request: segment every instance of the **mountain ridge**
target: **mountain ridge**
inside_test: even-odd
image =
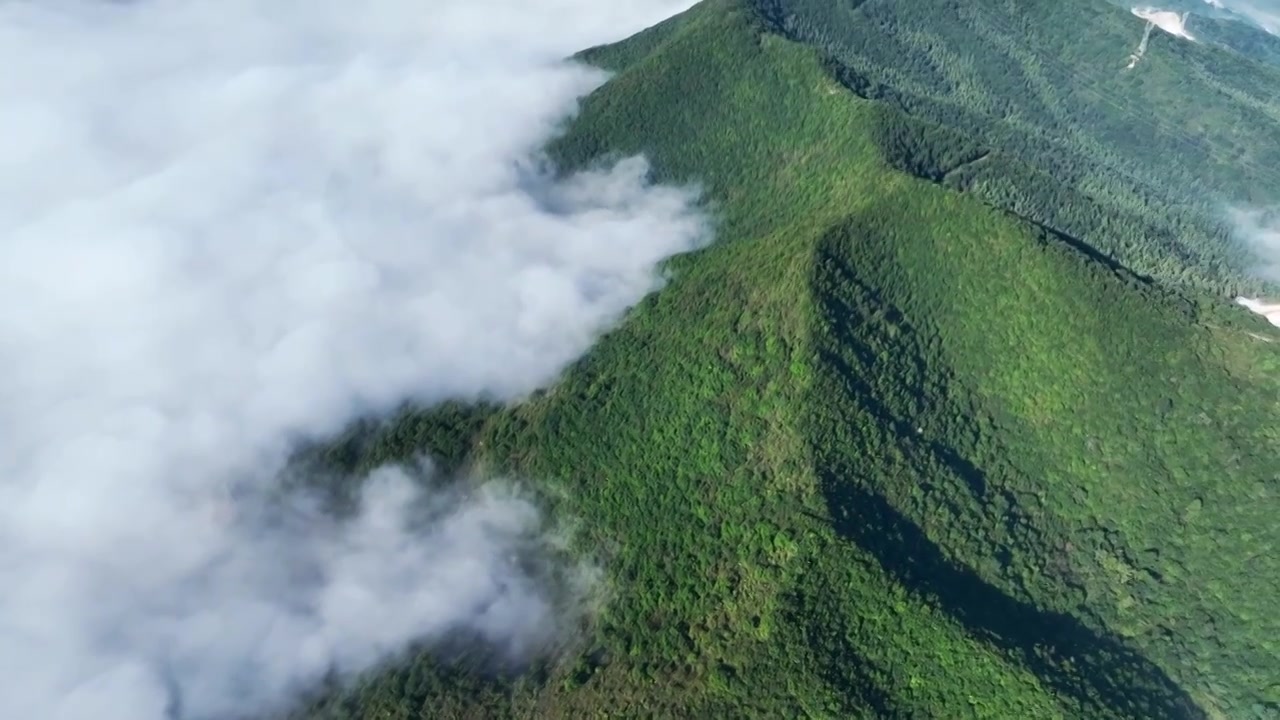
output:
[[[910,97],[823,49],[777,33],[777,16],[738,0],[710,0],[620,44],[586,50],[580,58],[614,72],[548,150],[565,171],[639,152],[651,159],[655,180],[702,185],[718,225],[715,245],[669,262],[667,287],[642,303],[550,392],[511,408],[487,408],[459,423],[394,424],[359,462],[385,461],[448,446],[480,467],[542,480],[557,509],[580,519],[579,549],[600,557],[611,579],[611,598],[582,640],[585,650],[513,682],[454,680],[428,654],[307,709],[312,717],[530,716],[1185,717],[1280,718],[1280,685],[1273,683],[1277,627],[1265,600],[1280,588],[1268,511],[1278,493],[1271,464],[1280,354],[1254,336],[1272,333],[1267,323],[1178,272],[1199,263],[1114,238],[1135,203],[1085,188],[1076,216],[1045,216],[1048,205],[972,189],[1012,168],[1054,200],[1067,184],[1016,145],[972,137],[929,96]],[[1105,5],[1117,27],[1141,27]]]

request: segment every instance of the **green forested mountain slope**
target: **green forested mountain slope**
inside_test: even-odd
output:
[[[1136,67],[1125,69],[1143,37],[1146,22],[1104,0],[965,0],[767,0],[761,3],[776,30],[822,49],[851,89],[922,119],[961,131],[979,150],[993,154],[950,179],[951,185],[1101,247],[1145,274],[1184,281],[1219,292],[1240,292],[1251,286],[1240,270],[1249,260],[1232,246],[1222,220],[1224,203],[1275,201],[1280,183],[1280,70],[1205,43],[1191,43],[1156,30]]]
[[[884,101],[859,97],[830,53],[777,34],[776,17],[736,0],[708,0],[683,16],[621,44],[586,52],[585,59],[618,72],[584,107],[552,152],[567,168],[644,151],[662,180],[700,182],[720,225],[715,246],[670,262],[672,280],[547,392],[513,408],[441,409],[412,414],[372,437],[333,446],[331,460],[353,468],[430,450],[489,471],[538,479],[557,513],[578,521],[577,548],[596,557],[608,576],[609,599],[568,658],[507,680],[419,655],[347,692],[325,697],[300,714],[323,718],[527,717],[1280,718],[1280,641],[1276,447],[1280,337],[1265,322],[1208,294],[1147,279],[1078,238],[1001,209],[954,178],[1002,151]]]
[[[1122,0],[1109,0],[1124,9],[1154,7],[1164,10],[1185,14],[1185,27],[1197,41],[1209,43],[1241,54],[1252,59],[1280,65],[1280,37],[1274,35],[1247,14],[1236,12],[1223,3],[1203,0],[1161,0],[1157,2],[1126,2]],[[1260,6],[1265,9],[1265,2]]]
[[[1280,66],[1280,38],[1252,24],[1239,20],[1226,18],[1192,15],[1187,18],[1187,27],[1197,40],[1235,52],[1247,58],[1272,65]]]

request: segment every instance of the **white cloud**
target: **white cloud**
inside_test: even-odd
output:
[[[1280,281],[1280,220],[1275,210],[1243,207],[1231,207],[1226,209],[1226,219],[1231,224],[1234,236],[1253,256],[1253,274],[1273,282]],[[1280,327],[1280,305],[1275,297],[1255,298],[1241,296],[1236,298],[1236,302],[1251,311],[1264,317],[1272,324]]]
[[[698,244],[706,229],[685,191],[647,187],[639,159],[554,187],[529,158],[601,75],[558,60],[576,49],[626,35],[691,3],[680,0],[462,0],[343,2],[332,0],[15,0],[0,8],[0,420],[0,713],[0,717],[157,720],[176,710],[193,719],[277,703],[331,665],[356,670],[413,639],[462,627],[504,644],[541,643],[555,618],[545,589],[507,559],[539,544],[538,512],[504,484],[462,498],[427,496],[443,508],[422,534],[405,529],[406,480],[389,469],[377,477],[359,520],[343,528],[247,513],[232,521],[217,512],[228,482],[264,485],[280,469],[293,441],[333,433],[359,414],[384,411],[405,399],[519,395],[549,382],[629,306],[655,287],[655,263]]]
[[[1254,272],[1261,277],[1274,281],[1280,281],[1280,212],[1270,209],[1239,207],[1227,208],[1226,217],[1232,227],[1235,238],[1254,254]]]

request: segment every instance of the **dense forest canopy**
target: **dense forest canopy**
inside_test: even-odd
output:
[[[901,168],[975,194],[994,205],[1084,240],[1141,272],[1227,294],[1261,290],[1250,274],[1252,255],[1233,238],[1225,207],[1274,202],[1280,183],[1280,71],[1215,46],[1155,32],[1140,62],[1126,68],[1144,33],[1144,21],[1101,0],[1067,2],[925,1],[913,3],[886,1],[769,0],[761,4],[774,30],[821,49],[844,84],[855,92],[909,114],[911,122],[892,122],[890,144]],[[948,157],[957,167],[938,166]]]

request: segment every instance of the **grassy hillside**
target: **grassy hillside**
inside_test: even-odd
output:
[[[570,656],[514,678],[495,677],[420,654],[354,688],[322,697],[299,715],[326,718],[517,717],[958,717],[1027,718],[1280,717],[1280,619],[1272,612],[1280,581],[1274,468],[1280,339],[1263,321],[1214,298],[1152,282],[1075,237],[1001,209],[953,184],[955,174],[991,156],[985,141],[849,90],[848,65],[775,32],[777,19],[733,0],[709,0],[685,15],[621,44],[586,52],[585,59],[617,71],[551,150],[569,168],[621,153],[645,152],[662,180],[700,182],[719,221],[719,243],[670,262],[671,284],[641,305],[555,388],[514,408],[447,408],[408,414],[389,427],[332,446],[329,460],[352,468],[432,450],[451,462],[538,479],[556,513],[578,519],[578,547],[596,557],[609,577],[609,600]]]

